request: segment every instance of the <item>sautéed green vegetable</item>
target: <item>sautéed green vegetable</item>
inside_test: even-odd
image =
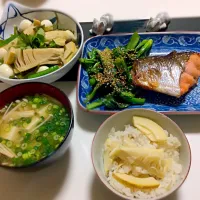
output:
[[[46,157],[59,147],[59,145],[63,142],[66,132],[69,128],[70,124],[70,118],[66,110],[61,103],[51,97],[44,95],[38,95],[32,96],[28,96],[20,100],[17,100],[6,106],[0,110],[0,161],[1,165],[14,166],[24,166],[29,165],[38,161]]]

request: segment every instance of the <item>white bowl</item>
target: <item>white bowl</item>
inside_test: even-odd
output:
[[[0,39],[4,39],[8,38],[12,33],[13,35],[13,26],[15,25],[19,25],[20,22],[24,19],[28,19],[32,20],[35,18],[40,20],[47,19],[51,20],[52,21],[57,24],[59,29],[68,29],[74,31],[78,41],[79,48],[77,52],[71,60],[71,61],[59,69],[49,74],[45,75],[41,77],[30,79],[11,79],[0,76],[1,81],[11,85],[15,85],[20,83],[29,82],[40,82],[51,83],[59,79],[67,73],[75,64],[80,56],[84,40],[84,37],[82,28],[80,24],[71,16],[65,13],[58,11],[54,10],[36,9],[29,8],[14,2],[8,2],[5,6],[0,23]]]
[[[98,176],[104,185],[114,193],[123,198],[127,200],[132,200],[135,198],[128,197],[120,193],[111,187],[112,186],[108,183],[104,172],[103,165],[103,152],[104,144],[107,138],[108,138],[108,134],[113,126],[117,130],[124,130],[124,125],[132,124],[132,119],[133,115],[145,117],[150,119],[154,121],[174,136],[178,138],[181,143],[180,152],[180,158],[183,169],[182,173],[183,179],[179,182],[166,193],[161,196],[150,199],[153,200],[157,200],[166,197],[172,193],[180,187],[186,179],[190,169],[191,163],[191,152],[189,144],[187,139],[185,135],[175,122],[166,116],[160,113],[151,110],[143,109],[129,109],[131,110],[126,110],[115,114],[110,117],[105,121],[103,123],[100,127],[95,135],[92,146],[92,160],[94,168]]]

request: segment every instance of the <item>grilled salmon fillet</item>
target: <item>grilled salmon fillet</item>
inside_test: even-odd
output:
[[[200,75],[200,54],[193,52],[178,52],[174,51],[169,54],[164,56],[153,56],[136,60],[133,64],[133,67],[131,71],[132,76],[133,80],[133,84],[143,88],[155,91],[169,95],[179,97],[184,94],[188,92],[190,88],[194,86],[197,82]]]

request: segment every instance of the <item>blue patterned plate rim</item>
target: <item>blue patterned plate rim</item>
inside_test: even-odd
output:
[[[134,105],[130,107],[126,108],[127,109],[140,108],[144,108],[153,110],[167,115],[171,115],[196,114],[200,114],[200,97],[199,99],[199,103],[194,105],[187,105],[171,106],[166,107],[165,105],[159,105],[153,104],[152,103],[153,107],[151,106],[145,105],[146,103],[142,106]],[[97,114],[101,114],[108,115],[113,114],[117,112],[120,112],[122,110],[112,110],[104,109],[103,107],[92,110],[87,110],[84,103],[83,102],[80,97],[80,93],[82,88],[81,86],[81,82],[82,78],[81,76],[84,71],[80,63],[77,78],[77,90],[76,92],[77,102],[80,108],[85,111]],[[170,36],[168,35],[175,36],[179,36],[181,37],[186,36],[191,37],[190,40],[192,40],[192,36],[196,37],[196,44],[194,41],[193,45],[197,45],[198,42],[200,46],[200,31],[175,31],[173,32],[148,32],[140,33],[138,34],[142,37],[155,36]],[[90,38],[85,41],[83,46],[82,57],[86,57],[85,56],[88,51],[86,49],[88,44],[93,41],[93,40],[98,39],[117,37],[125,37],[129,36],[129,37],[133,34],[131,33],[119,33],[115,34],[112,34],[99,36],[95,36]],[[190,49],[186,48],[187,44],[184,48],[186,49],[182,48],[182,51],[190,51],[195,50],[191,47]],[[198,85],[194,88],[198,88],[199,90],[197,93],[200,94],[200,80],[199,81]],[[162,52],[162,50],[159,52],[162,54],[166,54],[166,52]],[[155,94],[157,94],[163,96],[163,94],[152,92]],[[166,95],[164,95],[165,97],[172,98],[174,98]],[[200,53],[200,48],[199,48],[194,51],[199,51]],[[180,49],[176,49],[174,50],[179,50],[180,52]],[[154,54],[154,51],[150,53]],[[152,91],[145,91],[147,92],[151,92]],[[189,95],[191,91],[187,94]],[[188,45],[190,45],[189,42]]]

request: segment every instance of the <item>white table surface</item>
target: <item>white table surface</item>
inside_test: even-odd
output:
[[[51,166],[35,171],[22,172],[5,169],[0,168],[0,199],[3,200],[121,200],[109,191],[104,186],[95,175],[91,161],[90,152],[92,139],[97,129],[108,116],[102,116],[86,113],[79,109],[76,103],[76,93],[75,82],[58,82],[54,84],[65,92],[69,97],[72,103],[75,116],[75,128],[70,148],[62,159]],[[67,12],[74,16],[79,22],[92,21],[94,17],[98,17],[107,12],[113,14],[114,18],[119,20],[124,19],[129,19],[148,18],[155,15],[161,11],[167,11],[172,17],[193,16],[199,16],[200,1],[198,0],[167,0],[161,2],[160,0],[138,0],[140,1],[128,0],[119,1],[113,0],[49,0],[17,0],[17,2],[33,7],[52,8]],[[171,118],[181,127],[189,140],[192,151],[192,166],[188,177],[185,183],[179,190],[166,200],[200,200],[200,194],[199,184],[200,176],[200,116],[172,116]],[[7,0],[0,0],[0,12],[3,8],[3,6]],[[0,91],[8,87],[6,84],[0,83]]]
[[[148,0],[125,0],[121,1],[117,0],[15,0],[15,1],[31,7],[36,7],[56,9],[66,12],[74,16],[77,20],[81,22],[88,21],[92,21],[94,17],[99,18],[103,14],[108,12],[114,15],[114,19],[132,19],[147,18],[155,16],[158,12],[167,11],[171,17],[196,16],[200,16],[199,7],[200,9],[200,1],[198,0]],[[9,0],[0,0],[0,11],[3,9],[3,5]]]
[[[75,126],[72,141],[69,149],[66,153],[64,157],[49,167],[43,168],[39,170],[20,172],[0,168],[0,199],[3,200],[121,200],[119,198],[109,191],[100,181],[95,174],[91,160],[90,152],[92,140],[96,131],[100,125],[108,116],[96,115],[84,112],[79,108],[76,102],[76,87],[75,89],[76,82],[58,82],[53,84],[64,91],[69,97],[73,106],[75,121]],[[186,181],[180,189],[170,197],[164,200],[200,200],[200,194],[199,184],[200,174],[200,116],[172,116],[171,118],[181,127],[189,140],[192,151],[192,166],[188,177]],[[0,92],[10,86],[3,83],[0,83]]]

